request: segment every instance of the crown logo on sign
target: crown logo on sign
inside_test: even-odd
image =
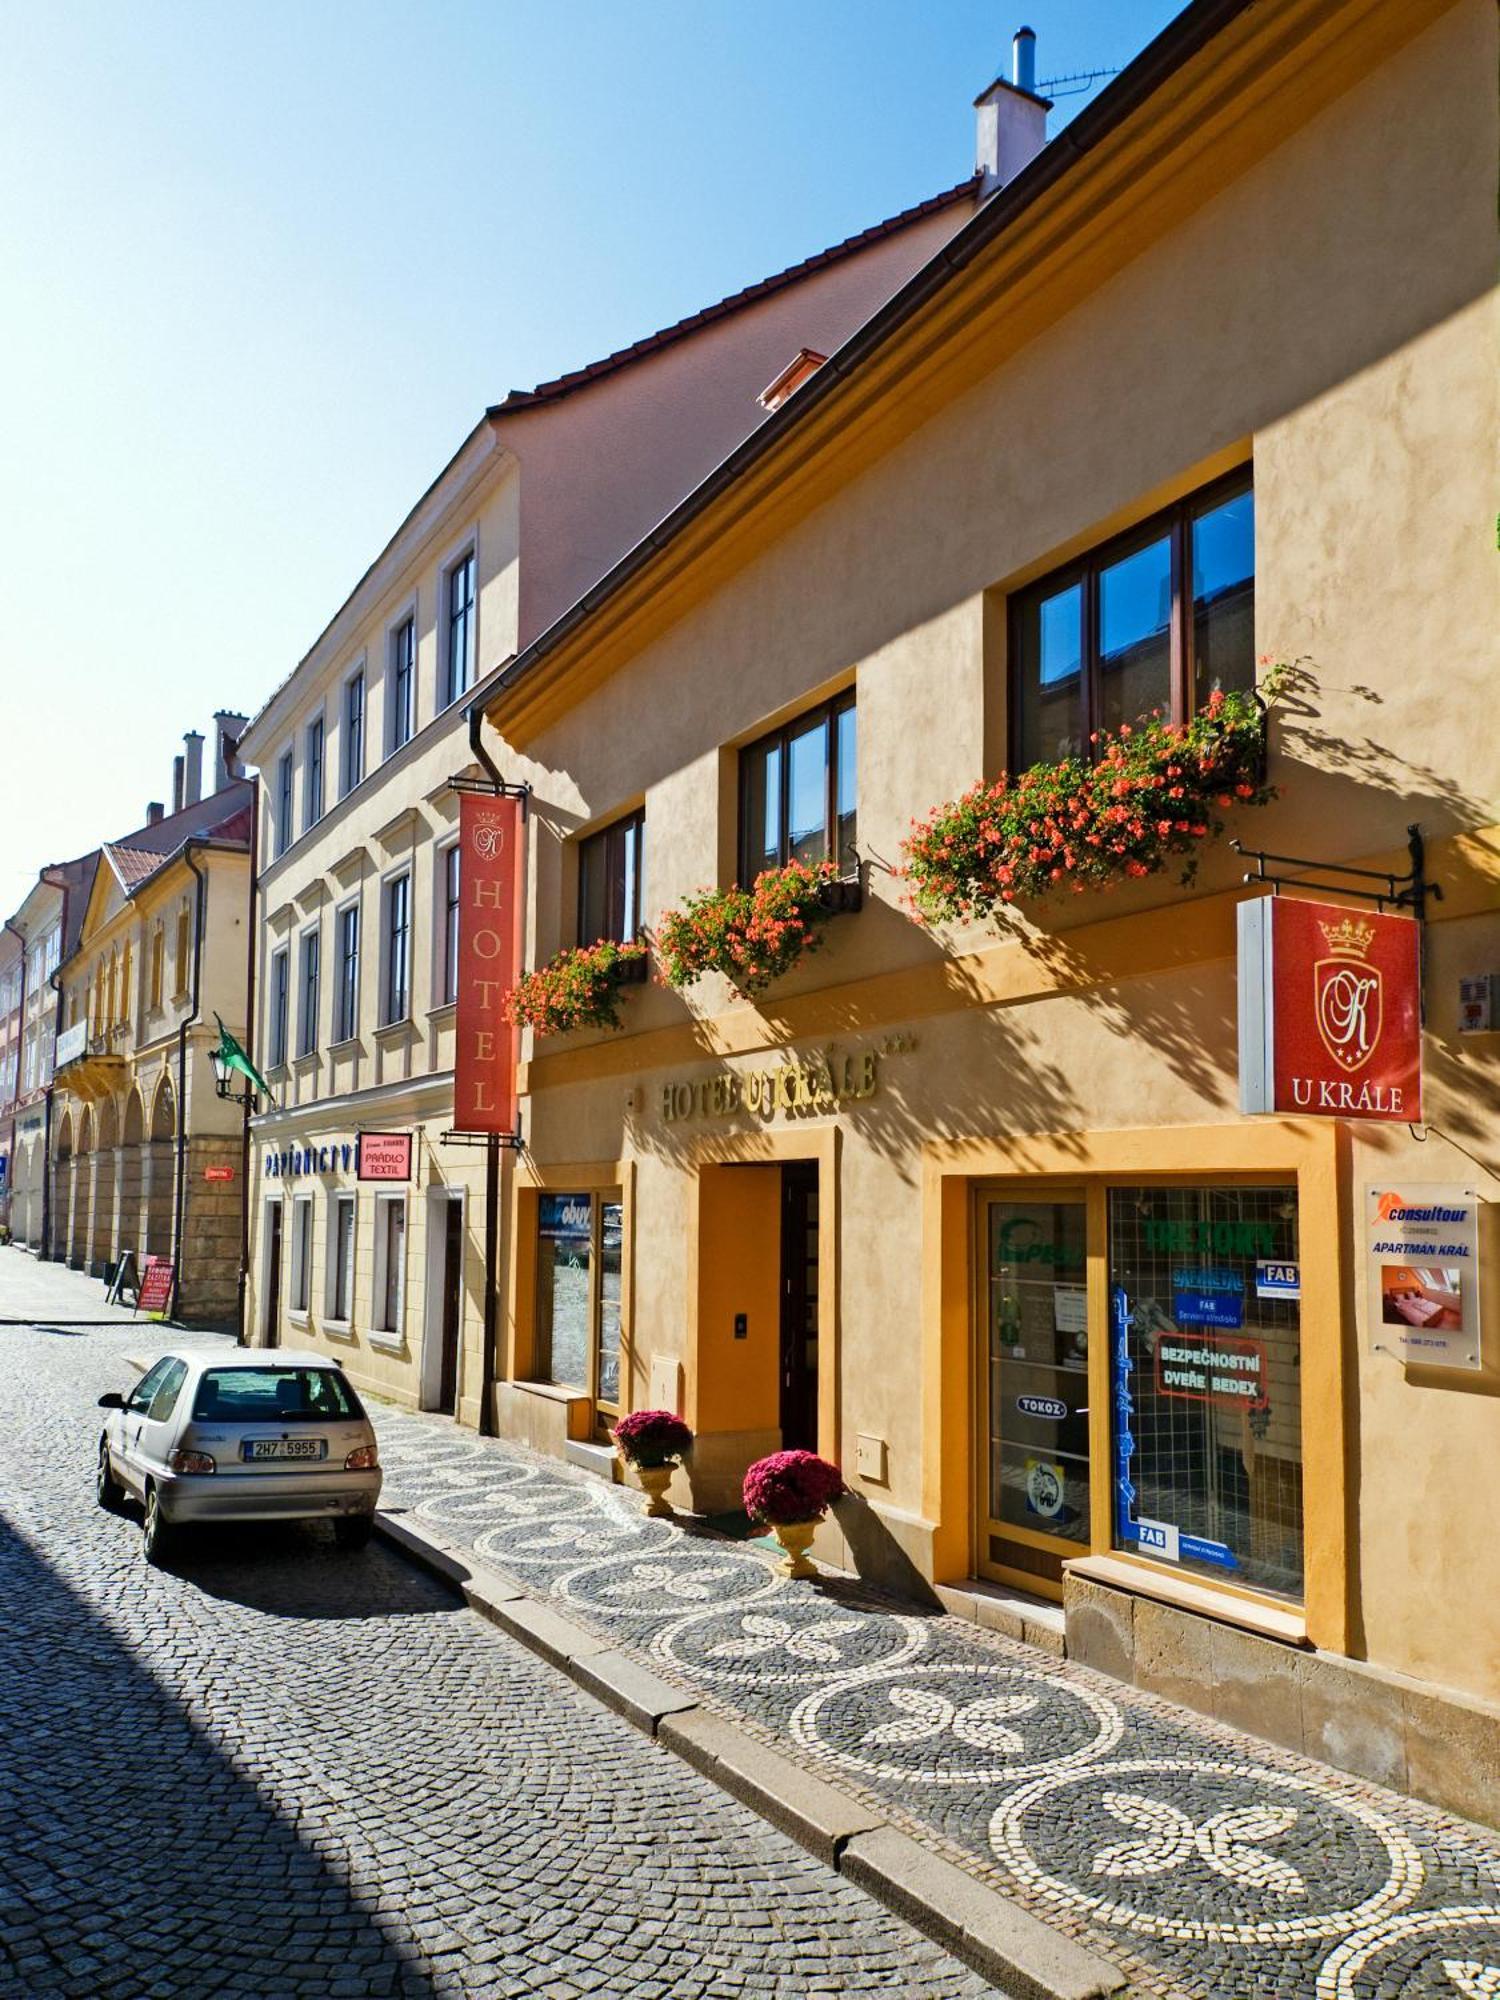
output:
[[[482,859],[491,860],[497,856],[503,844],[503,824],[497,815],[487,815],[477,819],[473,829],[473,845],[476,852]]]
[[[1336,956],[1364,960],[1375,936],[1374,926],[1349,916],[1336,926],[1320,922],[1319,927],[1323,934],[1330,952]]]

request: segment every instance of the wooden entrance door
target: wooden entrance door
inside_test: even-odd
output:
[[[818,1449],[818,1301],[819,1205],[818,1170],[815,1162],[794,1162],[782,1167],[781,1226],[780,1421],[783,1449]]]
[[[980,1440],[978,1475],[979,1563],[981,1571],[1053,1595],[1060,1594],[1062,1562],[1090,1548],[1090,1493],[1086,1203],[1081,1193],[1026,1199],[986,1193],[978,1203]]]
[[[439,1377],[435,1407],[439,1413],[456,1414],[458,1368],[462,1323],[463,1284],[464,1208],[461,1200],[449,1198],[443,1202],[444,1218]]]
[[[267,1233],[265,1251],[265,1306],[264,1341],[267,1346],[280,1345],[281,1276],[282,1266],[282,1203],[278,1200],[266,1204]]]

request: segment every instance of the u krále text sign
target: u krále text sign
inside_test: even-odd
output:
[[[1421,1119],[1421,1017],[1420,926],[1415,919],[1276,895],[1240,904],[1238,911],[1238,962],[1240,1110],[1416,1123]]]
[[[518,1120],[517,1089],[518,1032],[505,1019],[501,1004],[520,976],[524,852],[521,800],[466,793],[460,796],[459,928],[457,982],[454,1129],[499,1135],[515,1132]]]

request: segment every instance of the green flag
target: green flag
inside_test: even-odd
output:
[[[242,1074],[262,1093],[274,1103],[274,1097],[269,1086],[238,1041],[225,1026],[220,1015],[215,1014],[221,1037],[216,1059],[231,1069]]]

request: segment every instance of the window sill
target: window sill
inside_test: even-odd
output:
[[[345,1053],[359,1046],[360,1037],[356,1034],[344,1037],[330,1044],[327,1053],[331,1056]]]
[[[379,1026],[374,1031],[376,1040],[393,1040],[404,1034],[410,1034],[415,1026],[411,1017],[407,1015]]]
[[[300,1051],[293,1061],[292,1067],[297,1074],[306,1074],[316,1062],[319,1054],[318,1048]]]
[[[1151,1563],[1119,1554],[1096,1554],[1064,1563],[1065,1573],[1158,1601],[1297,1647],[1310,1646],[1302,1610],[1266,1599],[1243,1596],[1212,1583],[1166,1573]]]
[[[432,1022],[456,1014],[456,999],[436,1005],[427,1011],[427,1018]]]
[[[299,1310],[288,1308],[286,1316],[291,1323],[304,1328],[310,1325],[310,1310]]]
[[[404,1335],[398,1331],[373,1329],[368,1332],[366,1338],[369,1346],[380,1351],[396,1355],[406,1355],[407,1345]]]
[[[352,1322],[347,1320],[338,1320],[331,1318],[326,1318],[322,1321],[321,1330],[327,1337],[353,1343],[356,1339]]]
[[[547,1382],[531,1380],[515,1380],[512,1385],[515,1389],[535,1396],[544,1400],[570,1404],[590,1401],[587,1390]]]

